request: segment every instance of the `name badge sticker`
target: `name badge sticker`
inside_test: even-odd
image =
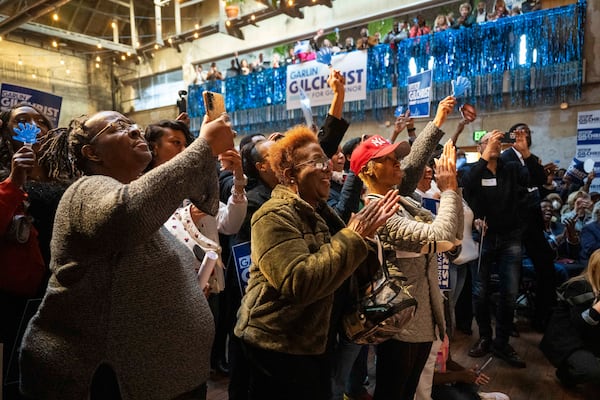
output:
[[[486,179],[482,179],[481,181],[481,185],[485,187],[490,187],[497,186],[497,182],[496,178],[488,178]]]

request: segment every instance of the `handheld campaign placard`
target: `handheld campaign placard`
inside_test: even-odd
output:
[[[249,275],[249,269],[251,264],[250,249],[250,241],[248,241],[232,246],[232,256],[233,254],[239,285],[243,297],[248,283]]]

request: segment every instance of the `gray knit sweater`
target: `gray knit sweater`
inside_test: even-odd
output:
[[[209,356],[214,333],[214,322],[206,300],[195,278],[192,253],[162,226],[185,198],[189,198],[200,208],[214,215],[218,208],[218,188],[215,160],[206,141],[199,139],[170,162],[159,166],[138,179],[126,185],[106,176],[92,176],[81,178],[66,191],[57,210],[51,247],[52,257],[51,264],[52,276],[41,307],[28,326],[22,345],[20,363],[22,376],[21,389],[25,394],[37,399],[86,399],[94,371],[103,363],[109,364],[116,373],[123,399],[170,399],[195,388],[207,380],[209,373]]]

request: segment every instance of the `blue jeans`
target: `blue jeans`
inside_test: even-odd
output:
[[[492,292],[490,282],[494,263],[496,263],[496,269],[499,279],[499,297],[496,307],[496,338],[494,343],[498,346],[507,345],[512,327],[516,300],[518,296],[522,257],[521,238],[521,231],[517,230],[500,234],[488,232],[483,239],[483,243],[480,266],[475,262],[472,266],[472,280],[473,308],[479,328],[480,338],[492,338],[492,333],[490,309],[491,304],[490,299]]]
[[[447,326],[448,335],[452,337],[456,328],[456,323],[455,308],[459,297],[463,289],[467,275],[467,269],[473,264],[473,260],[461,265],[456,265],[452,263],[449,264],[449,271],[450,289],[447,294],[449,305],[449,314],[447,320]]]
[[[339,343],[334,355],[332,381],[332,400],[343,400],[344,392],[351,394],[356,394],[352,392],[356,389],[352,387],[351,372],[354,364],[363,346],[352,342],[341,334],[340,336]]]

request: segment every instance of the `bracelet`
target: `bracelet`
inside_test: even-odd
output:
[[[414,128],[407,128],[407,130],[408,132],[412,132],[416,131],[416,128],[412,127]]]
[[[234,176],[234,186],[241,186],[245,187],[247,185],[248,181],[247,175],[243,174],[241,179],[238,179],[238,178]]]

